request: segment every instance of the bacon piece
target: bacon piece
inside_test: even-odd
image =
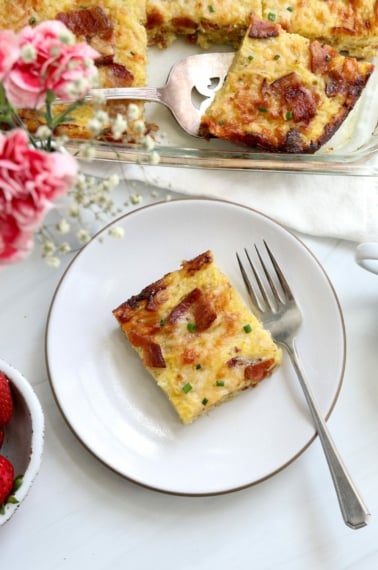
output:
[[[171,311],[167,319],[168,323],[173,324],[190,309],[192,309],[197,332],[200,332],[208,329],[215,319],[217,315],[209,302],[208,302],[199,288],[195,288],[178,303]]]
[[[189,29],[194,31],[197,27],[196,23],[191,19],[187,17],[174,17],[176,18],[172,18],[172,24],[175,29],[175,30],[179,31],[181,30],[185,31]]]
[[[73,10],[68,12],[61,12],[57,14],[56,19],[62,22],[71,30],[74,35],[79,37],[83,36],[88,43],[95,35],[105,40],[110,40],[113,34],[113,26],[111,20],[106,13],[101,7],[97,6],[98,7],[77,10]]]
[[[210,304],[206,299],[201,298],[195,303],[194,310],[194,318],[197,332],[200,332],[208,329],[214,321],[216,319],[217,315]]]
[[[274,365],[274,359],[261,360],[255,361],[251,361],[250,359],[235,357],[226,362],[228,367],[232,368],[236,366],[244,366],[244,378],[247,380],[252,380],[251,384],[257,383],[261,381],[270,374],[272,366]]]
[[[248,32],[248,36],[252,38],[263,39],[267,39],[273,37],[277,37],[280,32],[280,26],[271,22],[267,21],[260,20],[256,18],[252,18],[251,21]]]
[[[308,121],[316,115],[317,107],[314,93],[312,92],[302,84],[299,77],[295,72],[292,72],[279,78],[270,85],[271,90],[282,98],[288,109],[292,112],[294,121]]]
[[[122,324],[128,322],[134,315],[134,313],[141,303],[145,302],[145,309],[149,311],[156,311],[163,300],[160,298],[161,294],[167,287],[163,280],[159,280],[144,288],[138,295],[133,296],[112,311],[117,320]]]
[[[311,71],[316,74],[322,74],[326,73],[329,67],[329,63],[336,54],[335,50],[329,46],[320,44],[317,40],[310,43],[310,63]]]
[[[167,319],[170,324],[174,324],[182,315],[186,313],[191,306],[203,295],[199,288],[195,288],[177,305],[172,310]]]
[[[255,383],[262,381],[265,377],[269,375],[271,369],[274,364],[274,359],[269,359],[253,363],[247,366],[244,371],[244,375],[245,379],[251,380]]]
[[[121,86],[131,86],[134,79],[134,74],[129,70],[128,70],[126,66],[116,63],[112,63],[109,67],[109,71],[114,79],[114,86],[120,85]]]
[[[214,260],[210,251],[206,251],[193,259],[189,261],[184,261],[182,265],[183,267],[189,275],[193,274],[200,270],[200,269]]]
[[[141,302],[146,301],[146,310],[156,310],[159,305],[158,298],[159,293],[167,288],[167,284],[165,284],[163,278],[157,281],[144,288],[138,295],[132,296],[129,300],[124,303],[124,305],[129,305],[133,309],[137,308]]]
[[[158,368],[166,368],[166,364],[162,353],[160,345],[156,343],[149,338],[139,334],[132,331],[127,332],[130,343],[135,347],[142,348],[143,352],[143,359],[146,366]]]
[[[151,341],[145,346],[143,351],[144,361],[147,366],[158,368],[166,368],[166,364],[162,353],[160,345],[156,343]]]
[[[131,344],[136,347],[144,347],[148,341],[148,339],[144,336],[131,330],[127,333]]]
[[[152,29],[152,28],[161,26],[164,22],[164,18],[162,14],[158,10],[154,9],[150,10],[147,16],[146,29]]]
[[[114,53],[104,54],[96,59],[96,64],[98,68],[102,68],[106,71],[108,78],[108,86],[119,87],[127,87],[132,86],[134,78],[133,74],[126,66],[114,62]]]
[[[110,66],[113,64],[114,58],[114,54],[113,52],[108,54],[103,54],[99,57],[96,59],[96,63],[97,67],[104,66]]]

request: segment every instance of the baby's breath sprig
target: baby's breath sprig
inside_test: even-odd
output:
[[[59,267],[62,257],[79,249],[88,242],[99,228],[124,212],[126,208],[136,206],[142,202],[142,196],[137,189],[129,188],[128,197],[121,206],[115,201],[113,192],[123,180],[115,174],[103,179],[80,173],[76,184],[61,201],[57,202],[53,213],[57,221],[53,223],[48,219],[38,232],[41,254],[50,267]],[[80,144],[76,151],[76,157],[90,162],[96,158],[96,141],[103,136],[105,130],[110,130],[113,140],[127,145],[131,144],[136,145],[149,154],[151,164],[158,164],[159,155],[155,148],[155,141],[148,131],[139,106],[133,103],[129,104],[125,115],[118,114],[112,118],[105,110],[103,97],[97,95],[93,101],[93,116],[88,125],[92,138]],[[51,140],[51,130],[46,126],[41,126],[35,134],[37,140]],[[107,234],[113,239],[123,239],[123,228],[112,225]],[[54,138],[55,148],[63,152],[67,137]]]

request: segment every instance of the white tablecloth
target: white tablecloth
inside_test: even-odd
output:
[[[221,198],[252,207],[269,216],[295,231],[314,236],[339,238],[357,242],[368,241],[378,241],[378,180],[374,177],[337,176],[282,173],[202,170],[156,166],[140,166],[103,162],[82,164],[84,171],[105,177],[114,173],[127,180],[139,180],[186,195]]]

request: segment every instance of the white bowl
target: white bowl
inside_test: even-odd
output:
[[[44,439],[44,415],[39,401],[29,382],[13,367],[6,362],[0,359],[0,371],[4,372],[10,381],[14,405],[14,413],[11,421],[5,428],[5,436],[3,445],[0,449],[0,454],[8,458],[14,466],[15,476],[23,475],[23,482],[15,494],[18,503],[12,504],[8,502],[5,506],[5,513],[0,515],[0,526],[9,520],[19,507],[26,496],[39,470],[42,458]]]

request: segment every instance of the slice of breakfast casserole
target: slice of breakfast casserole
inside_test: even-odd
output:
[[[269,333],[247,307],[228,279],[215,265],[212,251],[207,251],[188,261],[184,261],[180,269],[169,273],[120,305],[113,313],[130,343],[139,355],[142,363],[171,401],[183,423],[188,423],[217,405],[258,384],[272,372],[281,360],[281,351],[274,343]]]
[[[341,55],[334,48],[296,34],[287,33],[280,25],[268,19],[263,20],[252,17],[248,30],[241,46],[234,58],[224,84],[216,93],[213,101],[201,119],[200,134],[208,138],[213,137],[262,148],[271,151],[293,153],[313,153],[333,135],[354,107],[374,68],[372,63]]]

